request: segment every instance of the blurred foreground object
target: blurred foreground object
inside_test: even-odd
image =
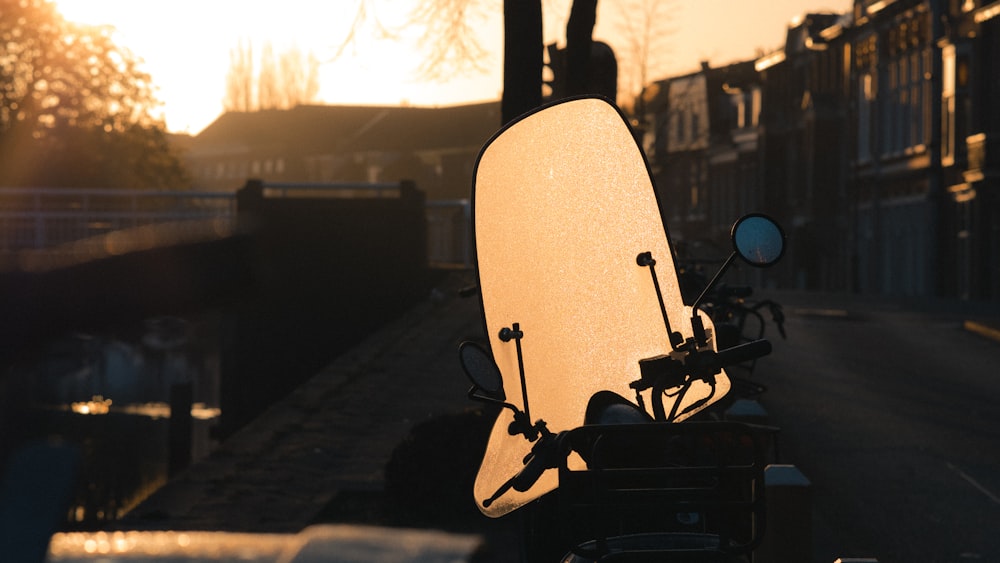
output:
[[[441,532],[345,525],[321,525],[308,528],[298,534],[262,534],[210,532],[144,531],[77,533],[59,533],[52,538],[48,562],[53,563],[70,563],[95,561],[120,563],[133,562],[258,562],[293,563],[328,562],[405,562],[448,563],[471,560],[480,543],[479,538]]]

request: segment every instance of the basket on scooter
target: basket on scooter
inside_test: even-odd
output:
[[[558,507],[564,543],[576,546],[567,561],[660,560],[669,555],[671,561],[746,561],[762,538],[765,519],[764,488],[765,437],[749,425],[731,422],[689,422],[674,424],[584,425],[566,434],[566,446],[586,460],[587,469],[572,469],[565,463],[559,469]]]

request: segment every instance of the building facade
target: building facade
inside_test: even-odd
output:
[[[476,158],[483,145],[500,127],[500,106],[497,102],[437,108],[358,106],[298,106],[292,109],[226,113],[190,141],[184,158],[197,190],[234,191],[243,186],[249,177],[267,182],[331,183],[336,182],[393,182],[412,179],[430,200],[468,198]]]
[[[975,299],[1000,299],[1000,189],[997,185],[1000,156],[1000,112],[993,107],[1000,94],[1000,3],[975,0],[857,0],[849,14],[806,14],[789,25],[783,48],[754,59],[751,70],[739,64],[712,69],[705,63],[699,72],[658,81],[651,90],[645,143],[673,236],[680,241],[723,238],[723,226],[741,212],[763,211],[785,224],[791,247],[777,274],[783,287],[911,296],[942,296]]]

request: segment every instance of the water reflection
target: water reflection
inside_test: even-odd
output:
[[[96,394],[91,400],[71,403],[68,407],[60,407],[59,410],[68,410],[75,414],[86,415],[107,415],[113,411],[118,414],[147,417],[153,419],[171,419],[171,406],[165,402],[153,402],[113,406],[113,400]],[[198,420],[212,420],[221,416],[221,408],[208,406],[204,403],[193,403],[190,413],[191,417]]]
[[[112,403],[112,399],[105,399],[99,395],[95,395],[90,401],[82,402],[75,402],[70,404],[70,410],[76,414],[89,415],[99,415],[108,414]]]
[[[289,535],[209,532],[157,531],[150,532],[130,531],[102,532],[89,533],[72,532],[55,534],[51,541],[49,551],[50,560],[56,562],[102,561],[109,557],[116,561],[238,561],[245,562],[285,560],[290,548],[298,545],[299,538]]]
[[[217,446],[211,430],[220,417],[218,371],[219,315],[207,315],[198,319],[160,318],[107,334],[71,334],[49,343],[5,369],[0,382],[0,463],[4,462],[8,453],[33,440],[56,440],[77,446],[82,458],[78,484],[66,520],[66,529],[94,529],[121,517],[165,483],[172,463],[170,450],[181,433],[185,461],[201,459]],[[171,427],[171,398],[180,389],[187,393],[185,407],[190,405],[190,424]]]

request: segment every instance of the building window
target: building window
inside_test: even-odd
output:
[[[857,146],[858,150],[857,157],[860,162],[868,162],[871,158],[871,133],[872,105],[874,98],[874,83],[872,74],[866,73],[861,75],[858,83],[859,87],[858,98],[858,109]]]
[[[927,93],[930,82],[930,66],[926,54],[930,49],[926,44],[925,25],[921,14],[901,22],[890,31],[885,92],[880,104],[885,110],[882,125],[884,143],[879,149],[885,156],[921,151],[927,142],[928,131],[927,122],[930,107]]]
[[[956,81],[956,54],[954,45],[947,45],[942,50],[942,111],[941,150],[942,165],[949,166],[954,165],[955,153],[955,141],[956,111],[955,103]]]

